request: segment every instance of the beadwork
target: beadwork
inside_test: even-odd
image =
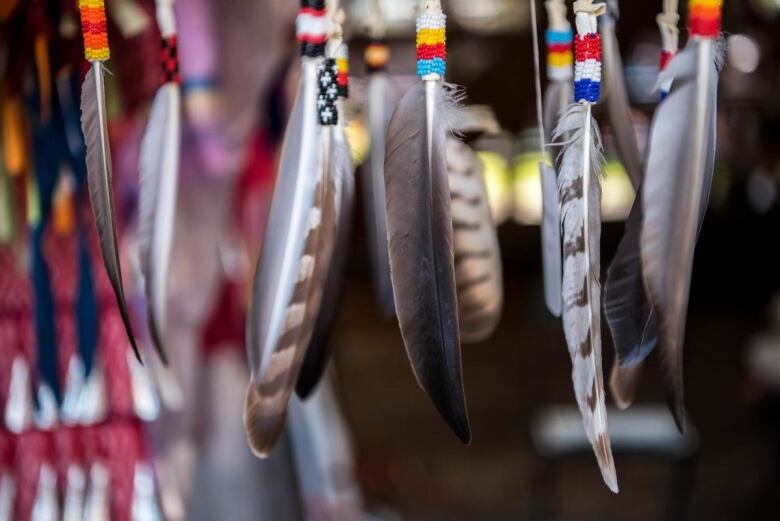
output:
[[[85,58],[89,61],[93,62],[98,61],[107,61],[110,57],[110,52],[108,42],[105,8],[103,0],[79,0],[79,6],[82,28],[85,53]]]
[[[368,72],[375,72],[384,70],[389,60],[390,52],[384,40],[373,40],[368,45],[365,51],[364,58]]]
[[[179,68],[177,54],[177,39],[175,35],[162,39],[161,55],[160,58],[162,73],[162,83],[180,83]]]
[[[328,25],[328,21],[326,17],[325,0],[301,0],[301,4],[296,21],[296,30],[297,38],[301,45],[301,54],[305,56],[314,57],[322,56],[325,50],[325,46],[327,39]]]
[[[440,79],[444,77],[446,70],[446,16],[441,12],[425,11],[417,20],[417,37],[416,41],[417,55],[417,75],[422,79]]]
[[[346,44],[342,43],[336,51],[336,62],[338,77],[337,76],[338,88],[338,95],[343,98],[347,98],[349,95],[349,71],[348,48]]]
[[[573,32],[570,30],[558,30],[550,29],[546,31],[547,57],[547,69],[549,79],[558,81],[571,79],[573,74],[573,54],[572,50]]]
[[[716,38],[720,34],[721,24],[721,20],[722,0],[689,0],[689,29],[692,36],[711,38]]]
[[[336,105],[338,97],[338,73],[335,59],[326,57],[318,67],[318,82],[319,80],[317,106],[320,126],[332,126],[338,124],[338,111]]]
[[[601,40],[598,33],[590,33],[583,35],[575,35],[575,69],[574,74],[575,94],[575,100],[579,102],[596,103],[600,100],[601,68]]]

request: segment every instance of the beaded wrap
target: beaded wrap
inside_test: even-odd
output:
[[[602,71],[601,40],[599,33],[589,33],[583,35],[577,34],[574,41],[575,47],[574,95],[577,102],[594,104],[598,102],[600,98],[601,75]]]
[[[662,49],[660,54],[659,65],[659,73],[665,70],[671,60],[675,55],[675,53]],[[663,101],[669,94],[672,82],[668,81],[660,84],[660,100]]]
[[[365,50],[364,56],[367,72],[371,73],[381,71],[385,69],[390,57],[390,52],[384,39],[375,39],[370,41]]]
[[[428,9],[417,20],[416,25],[417,35],[416,39],[417,61],[417,75],[422,79],[442,79],[446,71],[446,15],[440,10],[435,10]]]
[[[333,126],[338,124],[338,111],[336,105],[338,97],[338,74],[336,60],[332,58],[325,58],[318,66],[318,93],[317,104],[319,123],[323,126]]]
[[[689,30],[692,37],[699,37],[715,39],[719,36],[721,29],[721,15],[723,0],[690,0],[688,10],[689,24]]]
[[[296,31],[297,39],[301,45],[301,56],[318,57],[324,55],[328,34],[329,22],[326,16],[325,0],[301,0],[301,6],[299,9],[296,21]]]
[[[566,81],[571,80],[573,73],[573,54],[572,50],[573,34],[572,29],[564,30],[548,29],[545,34],[547,49],[547,71],[549,80],[562,81]]]
[[[338,86],[338,95],[342,98],[347,98],[349,95],[349,71],[348,46],[343,42],[336,51],[337,80]]]
[[[162,83],[174,83],[179,84],[181,83],[177,53],[177,39],[176,35],[172,35],[161,40],[161,51],[160,58]]]
[[[79,0],[79,8],[82,28],[85,57],[89,62],[104,61],[110,59],[110,52],[108,42],[107,27],[104,0]]]

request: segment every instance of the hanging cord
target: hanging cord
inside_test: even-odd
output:
[[[544,124],[543,119],[543,109],[541,81],[540,77],[541,73],[539,44],[537,20],[536,0],[529,0],[531,13],[533,48],[534,67],[535,73],[534,78],[535,82],[537,123],[539,132],[539,139],[540,161],[545,157],[545,149],[546,145]]]

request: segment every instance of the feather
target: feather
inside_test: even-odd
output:
[[[335,245],[323,292],[323,302],[328,304],[321,307],[314,328],[311,341],[306,352],[296,387],[296,394],[305,400],[316,387],[324,372],[329,359],[329,347],[332,330],[340,308],[341,296],[344,280],[344,274],[350,248],[355,187],[354,170],[347,141],[342,128],[338,128],[331,158],[333,165],[331,169],[335,178],[337,218],[338,222]]]
[[[571,81],[556,81],[552,80],[549,84],[545,92],[544,105],[544,123],[547,134],[546,139],[548,143],[552,143],[552,134],[560,117],[566,110],[573,100],[573,87]],[[553,147],[553,158],[558,159],[559,147]]]
[[[560,218],[560,202],[555,169],[547,164],[540,161],[540,170],[543,202],[541,227],[543,272],[544,282],[545,302],[548,309],[553,316],[560,317],[562,312],[562,262]]]
[[[104,83],[104,70],[101,62],[94,62],[87,74],[82,86],[81,115],[82,129],[87,147],[86,161],[90,199],[95,219],[101,252],[105,268],[116,298],[117,305],[129,340],[137,359],[142,361],[132,330],[123,288],[116,225],[116,217],[112,192],[113,187],[111,161],[107,128]]]
[[[619,156],[630,177],[633,186],[636,191],[641,183],[643,169],[642,162],[637,144],[625,82],[619,46],[615,31],[615,26],[618,15],[617,0],[609,0],[607,12],[602,16],[599,24],[602,40],[604,80],[607,93],[606,100],[607,110],[615,141],[616,148]]]
[[[286,134],[264,243],[255,274],[247,322],[247,346],[251,377],[246,396],[243,421],[250,445],[257,457],[267,457],[281,434],[285,421],[287,403],[295,385],[319,310],[336,232],[335,181],[327,170],[332,133],[320,129],[316,111],[318,59],[303,57],[302,76]]]
[[[617,481],[609,438],[601,363],[600,231],[601,223],[600,207],[601,191],[599,177],[603,161],[600,134],[591,114],[591,104],[572,104],[560,120],[554,134],[556,141],[567,140],[563,152],[558,176],[561,204],[563,239],[563,326],[573,365],[572,376],[576,399],[583,418],[586,434],[593,447],[605,482],[613,492],[617,492]]]
[[[682,366],[684,333],[695,243],[708,200],[714,165],[718,68],[712,50],[712,40],[696,39],[674,57],[659,78],[659,85],[672,79],[671,91],[656,113],[650,135],[647,175],[642,194],[644,219],[640,236],[641,259],[647,293],[657,317],[665,381],[671,397],[672,411],[679,428],[684,429],[685,419]]]
[[[394,307],[387,237],[387,219],[385,205],[385,185],[384,174],[385,144],[388,124],[392,115],[395,102],[397,98],[391,82],[386,73],[379,72],[371,75],[368,88],[368,121],[371,145],[361,181],[368,238],[368,244],[372,265],[375,291],[380,313],[384,318],[393,315]]]
[[[640,255],[640,234],[642,221],[641,187],[627,220],[624,234],[608,271],[605,293],[604,311],[611,331],[616,353],[616,360],[611,372],[610,387],[617,406],[621,409],[625,409],[633,402],[641,373],[641,364],[657,343],[658,332],[654,313],[647,299],[644,283]]]
[[[140,263],[145,282],[150,332],[155,346],[162,360],[167,360],[159,326],[164,326],[166,319],[167,278],[170,262],[176,206],[180,137],[180,92],[178,84],[170,82],[161,87],[154,98],[145,134],[141,144],[140,157],[139,241]]]
[[[388,131],[385,166],[386,200],[390,263],[395,305],[403,339],[416,378],[448,425],[465,444],[471,440],[462,380],[453,248],[453,228],[450,211],[450,198],[445,145],[449,114],[453,109],[452,94],[438,81],[425,81],[413,86],[400,101],[392,117]]]
[[[476,343],[487,339],[494,331],[500,319],[503,303],[502,269],[498,239],[488,204],[482,164],[469,146],[453,137],[447,137],[446,147],[453,228],[453,241],[459,326],[462,342]],[[462,127],[458,125],[459,132]]]

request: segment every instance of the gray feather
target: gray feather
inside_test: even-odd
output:
[[[613,492],[617,492],[617,481],[609,438],[601,362],[600,230],[601,224],[600,206],[601,194],[599,178],[603,161],[599,131],[592,117],[590,105],[572,104],[559,122],[554,136],[557,141],[565,143],[558,176],[561,204],[563,239],[563,326],[573,366],[572,376],[576,399],[583,418],[584,427],[595,453],[605,482]]]
[[[452,110],[449,96],[440,82],[421,82],[410,89],[397,105],[388,130],[385,168],[387,218],[391,271],[396,311],[407,353],[418,381],[449,426],[465,444],[471,440],[462,379],[453,250],[453,229],[450,211],[450,197],[445,146],[448,113]]]
[[[314,328],[309,346],[306,352],[296,387],[296,394],[305,400],[317,386],[325,371],[330,355],[331,334],[339,311],[347,260],[349,256],[353,213],[355,184],[354,169],[348,145],[342,129],[338,129],[339,136],[334,142],[332,158],[332,170],[335,180],[337,218],[338,222],[335,245],[325,284],[323,300]]]
[[[670,62],[659,78],[659,84],[673,78],[671,91],[656,113],[650,136],[647,175],[642,196],[644,219],[641,234],[641,258],[647,292],[658,319],[664,376],[673,404],[672,410],[679,428],[684,430],[685,418],[683,387],[683,343],[695,243],[707,205],[714,166],[715,140],[715,123],[718,71],[712,51],[712,41],[694,40]]]
[[[503,306],[503,287],[501,259],[497,235],[488,204],[482,164],[470,147],[453,137],[448,137],[446,150],[449,173],[449,183],[451,198],[451,212],[453,224],[453,240],[458,311],[461,338],[463,342],[472,343],[484,341],[494,332],[498,324]]]
[[[560,210],[560,201],[555,170],[543,161],[540,165],[540,172],[542,187],[543,204],[542,209],[543,213],[541,225],[543,270],[545,301],[548,309],[553,316],[560,317],[562,312],[562,276]]]
[[[547,143],[552,143],[553,139],[552,134],[558,123],[560,116],[564,114],[566,110],[573,100],[573,85],[572,81],[551,81],[548,86],[545,92],[544,103],[544,121]],[[557,163],[560,147],[552,146],[552,157]]]
[[[384,317],[393,316],[394,308],[387,236],[387,221],[385,205],[385,187],[384,172],[385,146],[387,130],[397,97],[390,80],[384,72],[371,74],[368,90],[368,120],[371,142],[368,159],[363,168],[363,175],[361,181],[369,251],[371,258],[375,291],[380,313]]]
[[[116,225],[116,217],[112,191],[113,187],[111,161],[108,135],[102,62],[94,62],[86,75],[82,88],[81,111],[81,124],[87,148],[86,162],[90,200],[94,215],[103,262],[116,299],[117,305],[129,340],[140,363],[141,359],[133,334],[125,300],[121,271]]]
[[[600,31],[602,39],[604,84],[606,93],[606,100],[607,110],[615,141],[616,148],[622,162],[628,173],[635,191],[640,186],[643,172],[643,167],[639,150],[637,144],[623,72],[623,67],[619,46],[615,32],[615,24],[617,16],[616,7],[617,2],[608,2],[610,7],[607,11],[599,20]]]
[[[303,58],[303,75],[286,134],[266,235],[255,275],[247,320],[247,347],[251,373],[244,409],[244,423],[251,448],[258,457],[266,457],[277,442],[285,423],[287,403],[294,388],[319,309],[336,233],[335,181],[328,170],[332,133],[319,127],[316,113],[317,59]]]
[[[139,238],[140,263],[145,282],[150,330],[154,344],[161,358],[166,360],[160,327],[164,327],[166,314],[167,280],[170,262],[176,207],[180,138],[180,87],[174,83],[167,83],[158,90],[153,102],[145,134],[141,144],[139,165],[140,171],[139,222],[138,228]]]

